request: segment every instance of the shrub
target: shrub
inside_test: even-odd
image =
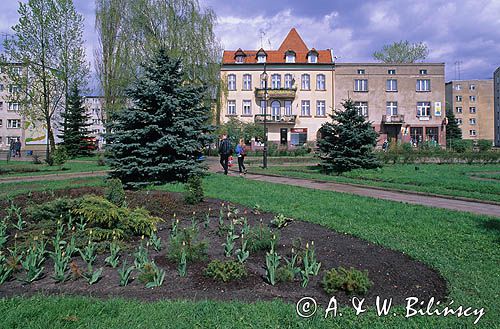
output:
[[[460,153],[464,153],[468,151],[472,151],[472,145],[473,145],[471,140],[453,140],[451,141],[450,142],[451,147],[455,152]]]
[[[40,156],[35,154],[33,154],[32,159],[32,163],[35,164],[40,164],[43,162],[40,160]]]
[[[79,202],[75,199],[65,198],[58,198],[58,199],[28,208],[27,212],[29,216],[32,220],[37,222],[46,221],[53,221],[57,219],[60,219],[65,222],[68,222],[71,216],[71,210],[77,206],[75,205]]]
[[[340,266],[338,269],[333,268],[326,272],[323,278],[322,284],[324,289],[328,294],[332,294],[335,290],[342,290],[349,294],[354,293],[361,294],[365,294],[368,290],[373,284],[368,277],[368,271],[361,271],[351,268],[348,270]]]
[[[202,183],[202,177],[198,175],[194,175],[189,177],[185,186],[186,190],[184,195],[184,199],[187,204],[195,204],[199,203],[203,201],[204,193]]]
[[[115,178],[113,179],[109,179],[106,183],[106,187],[105,198],[117,206],[121,207],[125,205],[125,192],[123,188],[122,181],[121,183],[120,179]]]
[[[104,154],[102,153],[101,152],[98,156],[97,163],[98,166],[105,166],[106,163]]]
[[[52,155],[52,158],[53,164],[60,166],[64,164],[68,159],[68,154],[66,148],[63,146],[58,146],[55,150]]]
[[[242,279],[247,276],[247,272],[244,265],[234,260],[222,261],[216,259],[210,262],[205,270],[205,275],[214,279],[225,282]]]
[[[480,152],[485,152],[491,150],[492,146],[492,141],[488,140],[481,139],[483,140],[477,140],[477,145],[479,149]]]
[[[295,276],[293,271],[289,268],[285,266],[281,266],[276,270],[276,274],[275,274],[277,283],[278,282],[289,282],[293,281],[294,277]]]
[[[261,223],[256,227],[252,227],[246,237],[248,245],[247,244],[247,249],[252,252],[263,250],[268,250],[271,248],[273,241],[273,235],[275,235],[277,241],[279,241],[279,234],[275,233],[269,228]]]
[[[191,227],[180,229],[176,235],[171,237],[170,241],[169,246],[167,257],[170,261],[180,262],[183,251],[184,248],[186,261],[197,261],[205,259],[207,254],[208,243],[205,241],[198,241],[199,232],[197,226],[191,226]]]
[[[293,219],[285,217],[283,214],[279,214],[272,219],[274,220],[271,220],[271,224],[278,228],[282,228],[288,225],[289,222],[293,221]]]

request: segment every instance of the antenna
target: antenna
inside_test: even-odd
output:
[[[259,32],[260,34],[261,48],[263,48],[263,38],[266,34],[263,29],[260,29]]]
[[[455,65],[455,78],[456,80],[460,80],[461,78],[461,65],[463,62],[459,60],[454,63]]]
[[[268,39],[267,42],[268,40],[269,49],[272,49],[272,47],[270,39],[268,37]]]

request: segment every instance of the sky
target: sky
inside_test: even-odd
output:
[[[495,69],[500,66],[500,0],[416,0],[372,0],[368,1],[354,0],[273,0],[232,1],[224,0],[199,0],[202,7],[214,9],[219,21],[214,30],[224,49],[230,50],[243,49],[277,49],[290,29],[295,27],[309,48],[324,49],[332,49],[339,62],[373,62],[372,54],[386,44],[401,40],[426,43],[430,51],[427,62],[446,62],[446,80],[461,79],[491,79]],[[78,11],[84,16],[85,22],[84,34],[88,61],[93,65],[93,53],[98,44],[94,26],[94,0],[74,0]],[[0,33],[11,33],[11,26],[17,23],[19,17],[17,13],[18,0],[0,0]]]

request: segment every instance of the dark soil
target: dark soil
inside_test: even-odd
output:
[[[159,253],[150,250],[150,257],[154,258],[157,265],[164,269],[166,274],[163,286],[152,289],[146,289],[144,284],[135,279],[127,287],[120,287],[117,270],[104,265],[105,254],[99,255],[95,268],[104,267],[103,276],[100,281],[93,285],[88,285],[83,278],[56,284],[51,277],[53,264],[50,259],[45,260],[45,277],[31,284],[23,284],[17,280],[7,282],[0,286],[0,297],[7,297],[19,295],[33,295],[38,293],[80,295],[104,298],[113,297],[122,297],[150,301],[162,299],[217,300],[240,300],[250,302],[260,300],[271,300],[277,298],[295,303],[304,296],[311,296],[324,305],[330,298],[321,287],[321,281],[325,271],[333,267],[353,267],[360,270],[367,270],[374,284],[365,296],[368,302],[373,302],[378,295],[384,298],[393,298],[394,304],[404,304],[406,297],[418,297],[421,301],[434,297],[439,300],[446,298],[446,281],[434,270],[402,253],[390,250],[349,235],[337,233],[319,225],[295,220],[279,231],[280,239],[276,252],[289,258],[293,242],[300,239],[303,246],[307,242],[314,241],[317,258],[322,263],[320,274],[311,280],[307,288],[302,288],[298,279],[289,283],[279,283],[275,286],[268,285],[264,279],[265,251],[251,253],[247,263],[248,277],[239,281],[224,283],[213,280],[204,276],[203,271],[209,261],[215,258],[224,259],[223,248],[224,236],[220,237],[217,233],[219,212],[221,200],[208,199],[204,202],[194,206],[184,204],[181,194],[155,191],[127,192],[127,200],[129,207],[143,206],[156,216],[163,218],[166,222],[159,225],[159,235],[162,239],[163,250]],[[211,208],[211,223],[206,231],[200,223],[200,236],[209,242],[208,255],[206,262],[188,263],[188,276],[183,278],[178,275],[177,265],[167,260],[168,242],[172,217],[175,213],[183,225],[190,225],[194,214],[202,223],[209,208]],[[14,200],[17,205],[39,204],[45,201],[62,196],[77,197],[86,194],[104,194],[101,188],[78,188],[48,193],[44,192],[21,196]],[[268,226],[275,214],[263,213],[233,204],[239,209],[239,216],[246,216],[251,226],[257,225],[261,219]],[[334,294],[339,302],[345,305],[351,296],[339,291]],[[73,257],[81,269],[86,268],[80,257]],[[5,209],[8,201],[0,201],[0,209]],[[126,256],[128,264],[133,264],[133,256]],[[131,247],[138,246],[136,241]],[[24,273],[17,273],[18,278]],[[134,272],[133,276],[137,277],[138,273]],[[0,210],[0,216],[5,215]]]

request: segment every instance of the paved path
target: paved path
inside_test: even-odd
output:
[[[500,205],[481,202],[470,201],[445,197],[432,196],[411,192],[405,192],[393,191],[377,188],[368,187],[324,181],[294,178],[273,175],[251,174],[247,174],[244,178],[260,181],[309,188],[313,189],[353,194],[387,200],[427,206],[469,212],[482,215],[486,215],[500,217]],[[208,160],[210,171],[217,172],[221,171],[220,165],[216,159],[211,158]],[[230,172],[235,176],[237,173]]]
[[[0,178],[0,184],[6,183],[27,182],[41,181],[52,180],[63,180],[75,178],[98,177],[107,175],[108,171],[93,171],[89,172],[80,172],[68,173],[54,174],[40,175],[26,176],[8,177]]]

